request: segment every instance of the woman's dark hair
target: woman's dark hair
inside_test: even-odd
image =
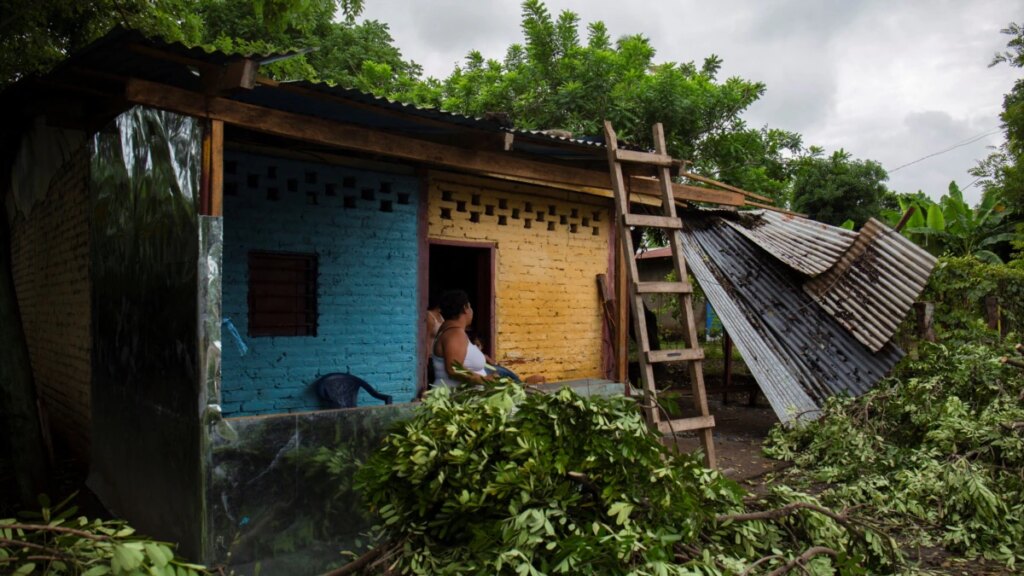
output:
[[[451,320],[459,316],[467,304],[469,304],[469,298],[466,292],[462,290],[449,290],[442,294],[439,301],[441,315],[446,320]]]

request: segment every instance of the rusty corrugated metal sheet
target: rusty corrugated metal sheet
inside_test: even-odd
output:
[[[829,270],[806,283],[803,289],[853,335],[872,350],[878,351],[890,340],[917,297],[922,292],[936,263],[935,257],[875,219],[870,219],[860,231],[853,245]]]
[[[805,218],[763,210],[739,212],[735,219],[724,219],[728,224],[781,261],[798,271],[811,276],[820,274],[831,268],[853,244],[858,235],[854,232]]]
[[[861,395],[882,378],[902,356],[902,352],[890,342],[878,352],[872,352],[854,337],[802,289],[805,278],[777,260],[765,257],[764,251],[733,227],[716,216],[709,218],[687,218],[687,229],[682,233],[684,248],[691,269],[779,418],[785,422],[798,414],[813,411],[828,397],[839,394]]]

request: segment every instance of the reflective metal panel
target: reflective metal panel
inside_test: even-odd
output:
[[[129,521],[136,529],[157,538],[180,543],[180,553],[194,558],[200,556],[201,497],[198,352],[197,347],[197,280],[198,258],[197,202],[201,159],[201,124],[192,118],[139,107],[127,111],[94,137],[90,169],[92,207],[90,270],[92,282],[92,448],[89,486],[111,511]]]

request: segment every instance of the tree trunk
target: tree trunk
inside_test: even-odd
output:
[[[40,423],[30,359],[15,292],[11,263],[10,242],[7,215],[0,208],[0,413],[4,424],[0,427],[10,446],[10,454],[13,462],[19,497],[23,506],[35,507],[37,495],[47,491],[48,465]]]

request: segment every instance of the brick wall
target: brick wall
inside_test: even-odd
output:
[[[19,213],[12,225],[11,249],[14,280],[37,389],[46,407],[51,427],[56,437],[65,441],[76,456],[84,460],[88,459],[90,432],[91,358],[89,252],[89,157],[87,147],[83,146],[54,177],[44,200],[35,204],[27,218]]]
[[[419,361],[417,351],[418,311],[418,180],[412,177],[230,152],[225,159],[224,236],[222,298],[224,319],[229,317],[249,348],[243,357],[227,330],[223,330],[222,383],[222,406],[226,415],[247,415],[304,411],[320,408],[310,383],[324,373],[349,371],[400,402],[411,400],[415,392]],[[249,337],[248,332],[248,251],[261,250],[318,254],[319,273],[317,294],[319,318],[317,335],[300,337]],[[360,392],[359,405],[380,404],[378,400]]]
[[[514,184],[437,174],[431,177],[428,213],[429,236],[435,239],[495,242],[496,246],[495,312],[497,333],[495,345],[496,360],[523,375],[542,374],[550,381],[602,376],[602,317],[595,275],[608,272],[611,201],[579,194]]]

